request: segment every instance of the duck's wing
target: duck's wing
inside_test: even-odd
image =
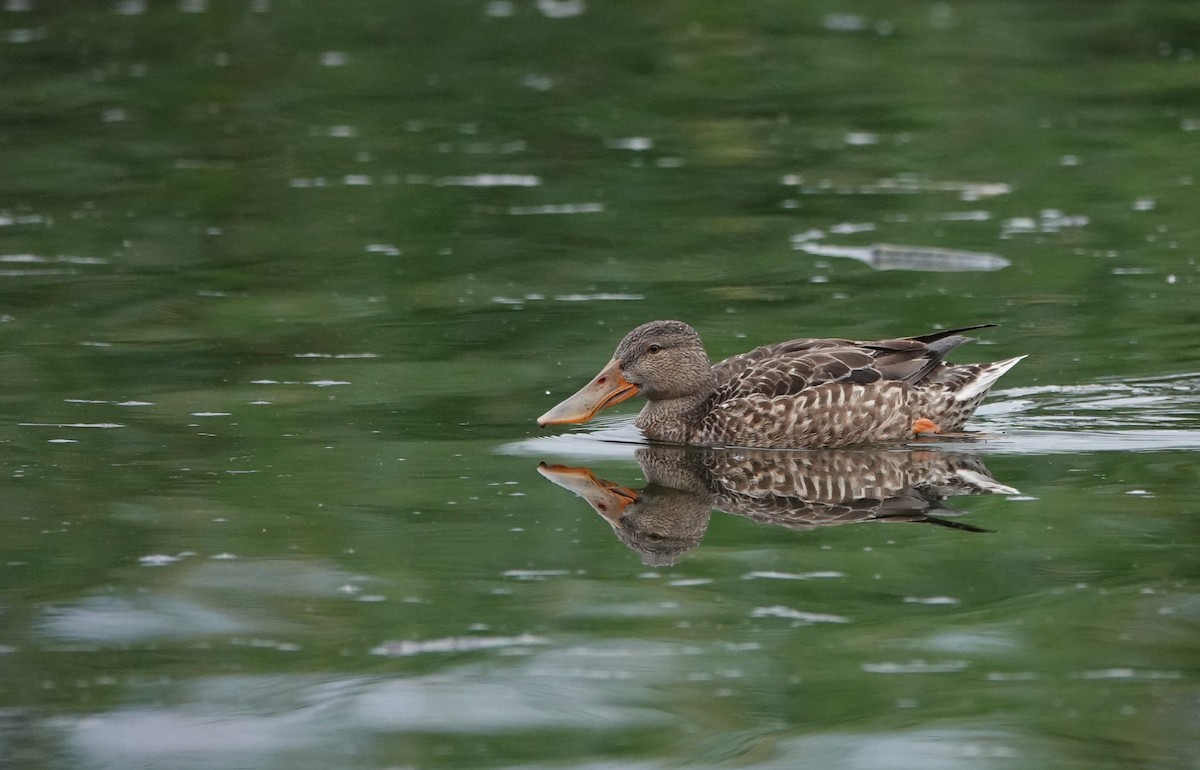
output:
[[[787,343],[770,347],[769,353],[760,349],[720,363],[716,366],[718,402],[759,394],[771,397],[795,395],[824,383],[870,383],[883,379],[884,375],[876,365],[876,358],[870,352],[849,345],[789,348]]]
[[[864,384],[882,381],[895,381],[915,384],[923,380],[939,367],[949,352],[970,339],[960,333],[979,327],[966,327],[922,336],[862,342],[840,339],[800,339],[761,347],[719,362],[712,367],[717,380],[719,400],[724,400],[758,394],[774,397],[793,395],[827,383]]]
[[[716,365],[718,400],[723,401],[757,395],[772,397],[796,395],[824,384],[868,384],[887,380],[909,382],[918,381],[940,363],[941,356],[931,356],[928,346],[917,342],[902,340],[865,344],[846,341],[821,340],[821,343],[838,342],[842,344],[790,347],[788,342],[771,347],[767,353],[760,349]]]

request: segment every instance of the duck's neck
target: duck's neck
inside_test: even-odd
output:
[[[716,395],[711,389],[706,391],[677,398],[648,401],[639,414],[635,424],[642,430],[646,438],[651,441],[684,444],[692,443],[690,439],[711,407],[711,401]]]

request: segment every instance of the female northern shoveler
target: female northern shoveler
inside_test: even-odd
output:
[[[537,419],[540,426],[586,422],[601,410],[641,393],[649,400],[635,421],[648,440],[681,444],[784,448],[835,447],[900,440],[920,433],[957,431],[982,401],[988,389],[1024,355],[988,364],[952,365],[942,361],[949,352],[969,339],[960,333],[992,325],[985,324],[912,337],[866,342],[837,339],[801,339],[761,347],[711,365],[696,330],[680,321],[654,321],[635,328],[620,343],[612,359],[590,383]]]

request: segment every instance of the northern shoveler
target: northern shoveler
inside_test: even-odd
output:
[[[950,351],[970,339],[961,333],[992,325],[984,324],[911,337],[864,342],[841,339],[800,339],[766,346],[711,364],[697,332],[684,322],[666,320],[649,322],[634,329],[621,341],[611,361],[586,386],[538,418],[539,426],[587,422],[601,410],[639,394],[649,400],[635,422],[649,441],[702,446],[736,446],[766,448],[817,448],[897,441],[923,433],[949,433],[958,431],[982,401],[989,388],[1024,356],[984,364],[950,365],[943,360]]]

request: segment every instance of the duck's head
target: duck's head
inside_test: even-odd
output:
[[[587,385],[540,417],[539,426],[586,422],[603,409],[640,394],[653,401],[683,398],[707,393],[712,387],[711,366],[698,334],[690,325],[678,321],[653,321],[635,328],[621,341],[612,359]]]

